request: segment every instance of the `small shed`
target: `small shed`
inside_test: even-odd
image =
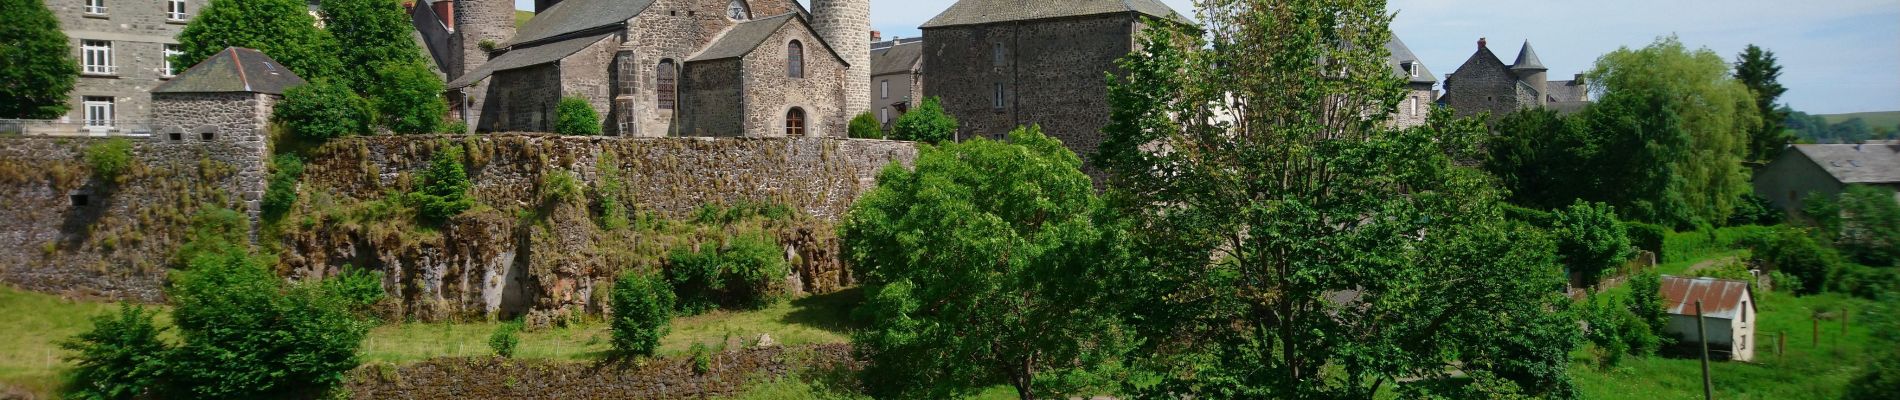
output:
[[[1661,280],[1664,303],[1669,319],[1664,334],[1675,336],[1681,343],[1699,343],[1696,302],[1702,301],[1702,315],[1706,329],[1711,357],[1747,362],[1753,359],[1756,336],[1754,330],[1757,316],[1752,293],[1747,282],[1727,279],[1678,277],[1664,275]]]
[[[232,47],[219,52],[153,89],[154,125],[161,140],[172,142],[250,142],[261,148],[267,136],[267,128],[272,112],[286,89],[304,84],[304,80],[270,57],[255,49]]]

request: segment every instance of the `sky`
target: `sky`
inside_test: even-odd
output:
[[[1673,33],[1690,47],[1706,47],[1731,60],[1748,44],[1757,44],[1777,54],[1784,73],[1779,81],[1789,89],[1781,100],[1799,111],[1818,114],[1900,110],[1900,0],[1603,0],[1581,1],[1527,0],[1390,0],[1388,7],[1398,14],[1391,27],[1434,73],[1450,74],[1474,52],[1478,37],[1487,38],[1493,51],[1506,61],[1514,60],[1522,43],[1528,39],[1548,69],[1551,79],[1564,79],[1588,69],[1598,56],[1621,47],[1642,47]],[[914,37],[922,34],[915,28],[953,4],[956,0],[872,0],[872,28],[890,36]],[[1185,15],[1194,14],[1191,0],[1161,0]],[[516,0],[519,9],[532,9],[532,0]]]

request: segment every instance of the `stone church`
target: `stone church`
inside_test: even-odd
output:
[[[516,29],[512,0],[437,0],[426,9],[441,15],[448,34],[430,45],[448,49],[437,53],[448,77],[452,111],[477,131],[552,131],[556,106],[564,96],[585,98],[601,116],[606,135],[654,137],[677,136],[844,136],[847,119],[868,108],[869,46],[868,0],[813,0],[810,11],[794,0],[537,0],[535,17]]]
[[[1488,112],[1492,121],[1517,110],[1527,108],[1547,108],[1563,113],[1579,111],[1590,102],[1588,95],[1589,89],[1581,75],[1569,81],[1550,81],[1547,77],[1548,68],[1544,66],[1529,42],[1525,41],[1514,62],[1508,66],[1488,48],[1486,40],[1482,38],[1477,41],[1477,51],[1461,66],[1444,80],[1445,93],[1439,100],[1439,104],[1451,107],[1458,117],[1468,117]]]

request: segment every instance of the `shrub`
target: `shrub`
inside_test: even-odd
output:
[[[694,343],[690,348],[693,371],[697,374],[704,374],[710,371],[712,366],[711,354],[709,349],[704,343]]]
[[[448,107],[443,97],[444,84],[428,66],[419,62],[397,62],[384,65],[378,72],[382,84],[372,88],[370,96],[377,112],[379,122],[392,131],[401,134],[426,134],[439,132],[443,121],[448,112]]]
[[[789,268],[775,240],[761,231],[739,233],[730,237],[724,246],[702,245],[699,251],[677,250],[670,256],[670,279],[680,300],[678,309],[687,314],[699,314],[722,305],[738,308],[756,309],[768,305],[776,299],[779,285]]]
[[[511,358],[515,355],[515,351],[520,342],[518,332],[521,328],[520,322],[508,322],[500,325],[491,335],[488,340],[489,347],[495,352],[497,356],[505,358]]]
[[[1511,220],[1524,222],[1534,226],[1547,227],[1553,222],[1554,218],[1551,212],[1518,206],[1510,204],[1502,204],[1502,206],[1505,216]]]
[[[672,289],[663,278],[656,274],[628,271],[619,278],[612,288],[611,340],[615,352],[625,355],[653,355],[661,340],[668,332],[675,300]]]
[[[160,383],[167,368],[165,357],[170,352],[170,346],[159,339],[162,330],[153,323],[154,312],[148,312],[142,307],[121,303],[119,313],[113,316],[96,316],[92,318],[93,326],[91,330],[59,343],[60,347],[73,353],[67,358],[74,364],[63,391],[64,398],[81,399],[124,399],[149,397],[150,392]]]
[[[1629,278],[1628,286],[1632,292],[1629,307],[1632,314],[1645,325],[1649,332],[1665,341],[1663,334],[1668,322],[1668,316],[1663,297],[1660,276],[1655,270],[1634,274]]]
[[[1649,251],[1656,255],[1658,261],[1663,259],[1664,243],[1669,230],[1659,225],[1636,222],[1624,222],[1624,230],[1632,245],[1638,249]]]
[[[1828,287],[1830,277],[1841,263],[1837,255],[1817,242],[1804,231],[1796,229],[1782,229],[1764,239],[1753,251],[1753,258],[1760,264],[1772,270],[1776,270],[1793,276],[1801,282],[1798,294],[1815,294]]]
[[[1848,383],[1843,398],[1849,400],[1864,400],[1893,399],[1900,398],[1900,352],[1890,348],[1882,352],[1875,361],[1863,367],[1863,371]]]
[[[114,184],[122,183],[127,176],[133,162],[132,148],[130,140],[122,138],[114,138],[95,143],[86,148],[84,152],[85,161],[90,168],[95,178],[103,182]]]
[[[1840,263],[1836,269],[1829,290],[1868,299],[1879,299],[1883,296],[1895,293],[1900,293],[1900,271],[1893,268],[1879,268],[1850,263]]]
[[[1572,270],[1581,274],[1586,285],[1595,285],[1606,270],[1614,269],[1634,255],[1627,234],[1615,217],[1614,211],[1610,206],[1600,203],[1587,203],[1579,201],[1566,208],[1552,213],[1552,232],[1558,239],[1559,255]]]
[[[335,295],[342,299],[351,310],[360,313],[365,313],[387,295],[383,287],[383,272],[357,268],[350,265],[344,265],[341,273],[334,277],[320,281],[324,291]]]
[[[602,130],[600,117],[586,98],[574,96],[562,98],[558,104],[556,111],[555,133],[563,135],[599,135]]]
[[[195,213],[186,233],[186,240],[173,255],[171,261],[172,265],[182,268],[186,267],[195,259],[203,255],[248,251],[249,247],[250,228],[248,216],[233,210],[215,207],[207,207]]]
[[[261,208],[264,219],[271,221],[277,220],[287,213],[294,205],[298,197],[297,184],[303,173],[304,165],[300,158],[292,154],[282,154],[272,157],[270,166],[271,170]]]
[[[849,137],[855,139],[883,139],[882,125],[872,113],[868,112],[864,112],[851,119],[848,126]]]
[[[1857,262],[1875,266],[1889,267],[1900,266],[1900,205],[1893,190],[1867,185],[1852,185],[1843,193],[1838,201],[1841,221],[1838,228],[1833,232],[1837,246],[1843,253]]]
[[[1775,225],[1784,222],[1784,213],[1767,199],[1753,193],[1747,193],[1742,196],[1728,221],[1728,226],[1759,225]]]
[[[352,301],[329,289],[336,286],[315,282],[287,284],[268,267],[270,262],[243,252],[236,251],[202,255],[192,260],[190,269],[172,275],[174,280],[167,292],[175,307],[174,318],[184,343],[173,354],[166,398],[279,398],[330,387],[343,381],[344,373],[358,366],[357,351],[370,326],[366,318],[350,309]]]
[[[459,135],[472,133],[467,122],[459,119],[446,119],[441,126],[441,133]]]
[[[596,170],[599,174],[598,184],[595,189],[598,207],[600,212],[598,222],[602,229],[615,230],[626,227],[629,222],[628,211],[625,204],[621,201],[620,197],[624,191],[624,185],[615,153],[611,151],[605,151],[597,162]]]
[[[335,138],[364,133],[370,130],[371,113],[369,103],[345,85],[333,83],[326,79],[320,79],[306,84],[290,88],[285,91],[283,101],[276,105],[273,115],[273,119],[286,125],[296,138],[319,142]]]
[[[419,174],[420,183],[418,191],[410,194],[413,203],[417,206],[419,215],[424,219],[433,223],[440,223],[473,207],[475,201],[466,193],[472,185],[462,164],[462,151],[460,147],[452,144],[444,144],[432,157],[430,166]]]
[[[1626,354],[1643,356],[1653,354],[1660,349],[1661,338],[1654,333],[1645,321],[1622,304],[1619,298],[1611,297],[1601,302],[1593,292],[1586,300],[1588,304],[1586,310],[1589,329],[1585,337],[1598,347],[1599,365],[1606,368],[1617,366]]]
[[[934,97],[926,97],[918,107],[899,117],[893,126],[892,139],[931,143],[938,143],[953,140],[958,128],[958,121],[943,110],[940,98]]]
[[[538,191],[544,204],[550,205],[575,201],[580,199],[581,193],[580,184],[574,174],[565,170],[557,169],[544,174]]]

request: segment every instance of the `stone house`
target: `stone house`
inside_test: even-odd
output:
[[[923,98],[923,75],[922,38],[894,38],[889,41],[875,41],[871,46],[870,109],[887,130],[898,118]]]
[[[1395,73],[1406,80],[1407,96],[1398,106],[1392,116],[1392,125],[1400,128],[1423,125],[1431,112],[1431,108],[1439,98],[1434,86],[1438,83],[1438,79],[1410,48],[1395,34],[1386,46],[1389,53],[1388,60]]]
[[[849,116],[868,107],[868,90],[855,82],[868,81],[868,3],[864,0],[814,1],[810,12],[793,0],[550,0],[537,2],[537,16],[515,30],[511,0],[460,0],[446,11],[453,14],[446,67],[454,110],[479,131],[546,131],[551,129],[556,104],[565,96],[584,97],[603,118],[604,133],[627,136],[842,136]]]
[[[1527,108],[1546,108],[1568,113],[1580,110],[1590,102],[1588,95],[1589,89],[1581,75],[1570,81],[1551,81],[1547,79],[1548,68],[1544,66],[1528,41],[1524,42],[1514,62],[1509,65],[1504,64],[1499,57],[1488,48],[1486,39],[1480,38],[1476,52],[1454,72],[1445,78],[1444,94],[1439,100],[1439,104],[1452,107],[1458,117],[1469,117],[1488,112],[1492,121],[1517,110]]]
[[[210,0],[42,0],[58,19],[80,68],[79,77],[70,96],[70,111],[60,120],[72,127],[67,130],[98,135],[111,134],[151,134],[152,98],[150,90],[171,78],[187,66],[172,65],[169,56],[181,53],[176,37],[188,23]]]
[[[1783,151],[1773,160],[1755,171],[1753,180],[1754,192],[1784,211],[1797,212],[1805,208],[1803,202],[1808,195],[1816,193],[1835,198],[1850,185],[1870,185],[1881,186],[1900,191],[1900,144],[1795,144]]]
[[[1755,328],[1757,312],[1748,281],[1708,278],[1690,278],[1665,275],[1661,277],[1665,311],[1669,317],[1664,333],[1676,337],[1679,343],[1701,343],[1698,327],[1696,302],[1701,301],[1702,330],[1706,332],[1711,357],[1747,362],[1752,360],[1756,343]]]
[[[305,84],[304,80],[262,52],[253,49],[233,47],[225,50],[188,69],[152,90],[152,126],[158,134],[150,141],[172,145],[216,145],[206,147],[229,153],[213,155],[216,159],[252,161],[236,164],[240,178],[235,194],[245,203],[247,212],[254,220],[258,216],[264,185],[264,160],[268,158],[268,127],[276,104],[282,100],[285,89]]]

